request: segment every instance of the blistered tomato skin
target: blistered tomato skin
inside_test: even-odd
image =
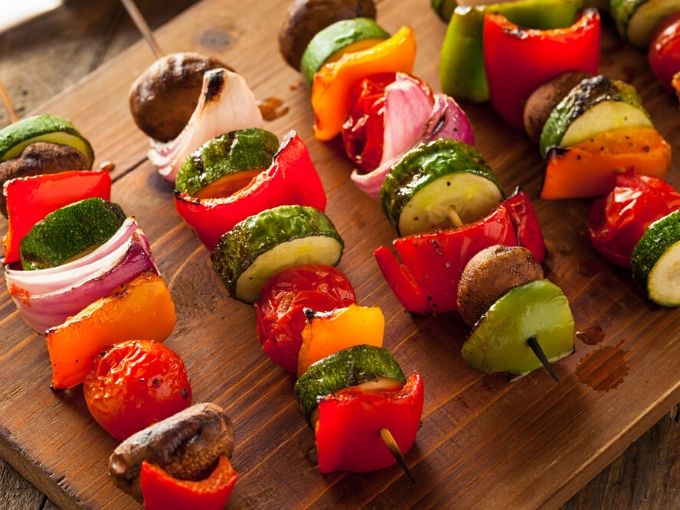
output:
[[[664,87],[669,91],[673,90],[672,84],[673,76],[680,71],[680,14],[670,17],[660,25],[650,44],[648,54],[648,59],[652,70]]]
[[[595,248],[612,263],[625,268],[630,267],[632,252],[650,224],[680,208],[680,194],[671,186],[661,179],[645,176],[639,176],[628,173],[617,176],[617,184],[607,197],[594,201],[589,217],[589,236]]]
[[[150,425],[166,418],[190,406],[192,398],[192,392],[184,365],[180,357],[169,348],[158,342],[147,340],[134,340],[117,344],[97,358],[93,367],[87,375],[83,385],[84,396],[89,410],[96,421],[116,439],[122,440]]]
[[[351,284],[341,272],[333,267],[322,265],[306,265],[285,270],[272,277],[262,291],[260,300],[255,303],[257,319],[257,332],[264,351],[273,361],[289,372],[296,373],[298,365],[298,355],[302,342],[301,334],[306,322],[304,309],[309,308],[315,311],[330,311],[356,303],[356,297]]]

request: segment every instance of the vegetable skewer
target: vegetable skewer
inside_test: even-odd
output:
[[[67,120],[56,116],[44,115],[18,121],[0,130],[3,182],[3,211],[8,217],[8,230],[4,240],[5,277],[9,293],[26,322],[41,335],[45,335],[53,370],[52,390],[66,389],[82,383],[98,363],[96,356],[108,356],[113,345],[122,353],[139,337],[147,338],[147,359],[162,351],[166,358],[144,368],[141,358],[136,370],[158,381],[151,391],[144,385],[127,394],[125,378],[114,377],[118,394],[107,387],[102,393],[85,391],[85,399],[92,415],[111,435],[118,435],[124,426],[127,432],[133,432],[190,404],[191,391],[182,362],[173,351],[150,339],[163,341],[170,335],[175,324],[174,304],[152,258],[149,242],[134,218],[127,218],[120,206],[110,201],[111,178],[106,170],[94,171],[66,170],[80,166],[90,169],[94,156],[90,143]],[[173,373],[184,380],[183,388],[170,388],[167,382]],[[97,373],[106,387],[110,370],[102,369]],[[114,412],[116,399],[125,401]],[[172,408],[165,405],[174,397]],[[135,407],[135,399],[145,402]]]
[[[170,335],[175,325],[174,304],[152,258],[149,242],[134,218],[127,218],[119,205],[109,202],[112,177],[105,171],[66,171],[58,165],[38,163],[30,166],[10,167],[4,186],[9,225],[5,243],[5,275],[9,292],[26,321],[41,334],[45,334],[53,374],[52,390],[68,389],[83,382],[83,395],[91,415],[110,434],[120,440],[191,405],[192,392],[183,362],[175,352],[159,343]],[[25,154],[37,145],[37,154],[53,154],[68,146],[73,151],[85,150],[94,159],[88,141],[63,119],[44,115],[16,123],[0,131],[5,155]],[[143,466],[145,484],[150,487],[146,508],[167,508],[167,492],[174,492],[174,508],[188,501],[187,509],[194,507],[192,483],[215,493],[201,500],[201,508],[218,510],[223,507],[237,476],[225,455],[208,482],[176,481],[158,466]],[[41,135],[52,143],[40,142]],[[62,164],[74,159],[64,158]]]
[[[380,196],[384,211],[399,234],[407,236],[393,242],[402,261],[384,247],[376,250],[375,257],[384,275],[406,309],[416,313],[439,313],[458,310],[459,280],[467,263],[480,250],[498,243],[530,247],[538,263],[544,258],[543,239],[532,206],[523,193],[517,193],[505,202],[501,185],[472,144],[472,129],[466,116],[454,100],[442,94],[434,94],[426,84],[405,72],[412,68],[411,48],[406,42],[405,27],[392,37],[372,20],[360,17],[338,21],[332,16],[314,18],[316,25],[325,22],[307,44],[299,68],[311,84],[311,103],[316,116],[315,133],[316,139],[327,140],[338,134],[343,115],[347,118],[341,130],[347,154],[360,170],[353,171],[352,178],[356,185],[373,197]],[[473,367],[489,371],[527,372],[535,368],[541,357],[527,358],[541,353],[540,346],[532,353],[524,339],[507,334],[508,351],[491,357],[508,357],[507,363],[488,360],[479,363],[475,356],[476,345],[483,350],[488,328],[521,304],[523,298],[512,296],[505,308],[499,305],[484,322],[486,326],[474,330],[463,351],[465,360]],[[599,15],[591,9],[569,33],[555,32],[554,38],[582,38],[586,53],[599,41]],[[556,340],[542,339],[551,346],[552,361],[573,350],[573,320],[567,304],[564,308],[565,333]],[[294,2],[289,9],[289,17],[300,21],[310,16],[308,2]],[[403,45],[403,60],[386,58],[388,44]],[[530,292],[526,299],[542,306],[543,294]],[[594,71],[597,52],[592,52],[587,68]],[[290,48],[280,45],[282,55],[290,63]],[[569,4],[566,16],[574,16],[576,6]],[[527,95],[533,89],[526,85],[520,92]],[[324,103],[324,95],[333,95],[334,100]],[[522,112],[513,104],[515,118]],[[282,30],[295,31],[284,23]],[[553,60],[558,68],[561,59]]]
[[[186,160],[178,172],[167,173],[170,178],[176,176],[176,202],[178,211],[196,231],[209,249],[213,249],[212,258],[216,270],[225,283],[229,293],[238,299],[252,302],[260,297],[262,287],[272,276],[286,286],[290,284],[284,275],[301,263],[337,263],[341,252],[342,242],[330,223],[322,214],[326,201],[325,194],[304,145],[294,133],[289,134],[278,149],[269,141],[276,142],[274,134],[258,128],[259,121],[238,129],[234,126],[225,134],[206,142]],[[297,354],[301,344],[292,344],[292,356],[280,357],[278,343],[269,341],[268,332],[258,323],[258,334],[272,358],[293,372],[297,367],[301,376],[312,361],[319,360],[319,352],[332,353],[342,348],[340,343],[332,343],[343,339],[341,330],[327,338],[330,345],[320,345],[319,331],[304,342],[305,357]],[[385,434],[376,429],[375,434],[399,464],[405,465],[401,451],[395,452],[394,437],[386,427]],[[336,310],[347,324],[363,313],[363,307]],[[400,433],[401,443],[407,450],[415,436],[415,427],[410,431]],[[325,470],[343,469],[343,463],[334,466],[325,462]],[[388,466],[382,456],[382,460],[369,470]],[[352,397],[356,402],[363,399],[362,393],[357,390]],[[418,382],[420,396],[422,409],[422,383]],[[322,324],[322,319],[314,318],[314,326]],[[331,403],[323,407],[333,413]],[[327,458],[323,446],[321,460]],[[346,338],[352,346],[357,340]],[[353,463],[344,467],[354,471]],[[298,206],[309,205],[320,210]],[[235,94],[230,88],[226,96]],[[357,330],[359,338],[364,334]]]

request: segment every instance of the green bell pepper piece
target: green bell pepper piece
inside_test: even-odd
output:
[[[577,11],[583,7],[583,0],[521,0],[513,2],[508,2],[476,7],[456,7],[449,23],[441,54],[440,73],[441,86],[445,93],[457,99],[467,100],[475,102],[485,102],[490,98],[484,65],[483,50],[483,20],[486,12],[502,14],[512,22],[523,27],[545,30],[568,27],[573,24]]]

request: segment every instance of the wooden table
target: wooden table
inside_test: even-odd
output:
[[[70,2],[56,10],[0,35],[0,72],[21,116],[76,81],[137,40],[139,36],[116,0],[101,0],[95,3],[81,0]],[[566,504],[563,508],[680,508],[680,426],[667,416],[626,450],[624,454],[595,478]],[[54,508],[50,501],[5,463],[0,460],[0,508]],[[152,1],[137,1],[153,28],[162,24],[196,0]],[[0,126],[8,122],[3,111],[0,115]]]

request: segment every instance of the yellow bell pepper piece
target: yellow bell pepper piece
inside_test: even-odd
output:
[[[349,93],[352,86],[362,79],[373,74],[388,72],[405,72],[409,73],[413,70],[416,53],[416,42],[414,33],[411,27],[402,27],[395,35],[365,50],[347,53],[335,62],[327,62],[313,77],[311,100],[316,119],[314,130],[315,138],[324,141],[328,141],[340,133],[351,107]]]
[[[47,331],[46,338],[48,352],[53,372],[52,387],[56,389],[66,389],[82,383],[88,371],[91,367],[93,358],[108,347],[122,341],[139,339],[163,341],[169,336],[174,328],[176,320],[174,305],[169,292],[162,278],[156,274],[144,273],[110,296],[98,300],[62,324]]]
[[[302,332],[303,341],[298,358],[298,376],[304,374],[311,364],[341,350],[358,345],[368,345],[381,347],[383,343],[385,321],[381,309],[377,307],[365,307],[353,304],[346,308],[341,308],[327,314],[323,313],[311,319],[306,325]]]

